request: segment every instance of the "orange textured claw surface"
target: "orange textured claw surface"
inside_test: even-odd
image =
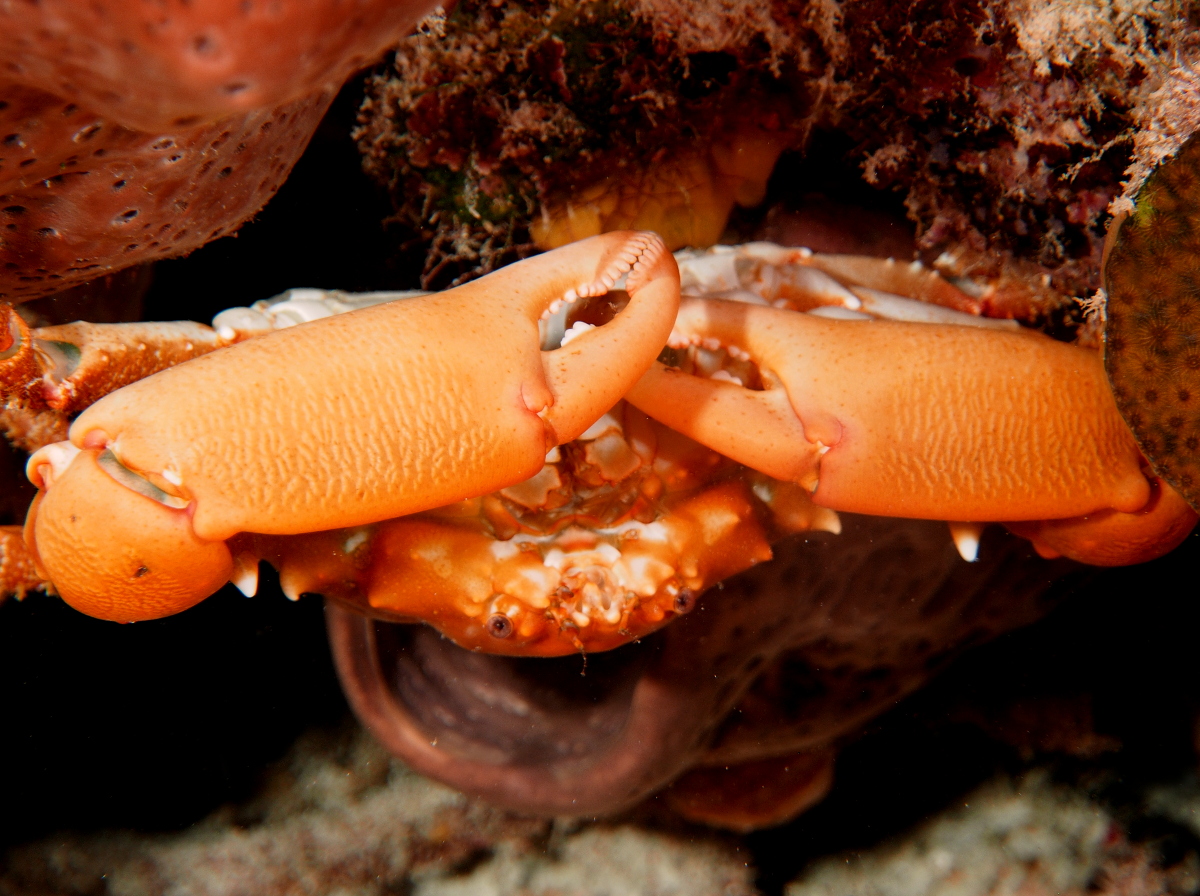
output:
[[[229,577],[233,563],[224,542],[204,542],[193,535],[185,512],[164,507],[115,482],[96,462],[97,450],[83,452],[60,479],[36,498],[25,524],[25,540],[35,561],[67,603],[88,615],[120,622],[142,621],[180,612],[217,590]]]
[[[4,79],[30,85],[91,109],[126,126],[148,132],[209,122],[291,102],[321,90],[334,91],[354,71],[369,63],[406,32],[432,4],[424,0],[274,0],[260,3],[243,0],[167,0],[156,2],[47,0],[0,5],[0,59],[5,61]]]
[[[0,84],[0,298],[13,302],[44,295],[129,265],[187,252],[232,231],[264,205],[288,176],[332,99],[332,92],[313,94],[274,108],[253,110],[200,126],[166,128],[148,132],[131,130],[74,103],[36,89]]]
[[[1141,472],[1139,452],[1115,407],[1097,354],[1035,334],[891,321],[828,320],[783,310],[721,300],[689,300],[682,308],[675,332],[682,337],[711,338],[742,349],[779,377],[784,388],[759,391],[656,369],[629,394],[629,400],[652,416],[737,459],[741,450],[729,427],[702,414],[714,401],[732,395],[746,412],[742,431],[758,426],[777,447],[780,469],[792,464],[818,504],[850,512],[949,520],[1053,519],[1078,516],[1109,508],[1131,513],[1145,507],[1151,488]]]
[[[543,466],[549,422],[561,442],[572,438],[598,417],[645,371],[669,332],[678,300],[678,277],[673,264],[661,265],[661,243],[635,234],[609,234],[518,263],[452,291],[410,300],[379,305],[282,330],[198,358],[113,392],[86,410],[72,426],[71,437],[81,448],[92,431],[120,444],[121,461],[137,472],[177,470],[186,493],[197,502],[192,525],[202,538],[225,539],[238,532],[296,534],[378,521],[512,485],[536,473]],[[651,259],[651,278],[609,324],[589,331],[562,348],[542,353],[536,326],[540,313],[570,289],[607,277],[615,279],[612,254],[625,258],[624,271],[641,258]],[[559,394],[560,382],[585,382]]]

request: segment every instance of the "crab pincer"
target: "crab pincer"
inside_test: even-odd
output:
[[[817,504],[846,512],[952,521],[1008,523],[1046,556],[1064,555],[1103,566],[1133,563],[1166,553],[1187,535],[1197,518],[1172,489],[1150,472],[1116,408],[1098,354],[1035,333],[877,320],[833,320],[771,307],[711,299],[683,303],[670,344],[730,346],[757,362],[764,389],[699,377],[655,364],[626,398],[649,415],[724,454],[771,476],[804,484]]]
[[[623,232],[598,236],[512,265],[452,291],[381,305],[281,330],[204,355],[118,390],[90,406],[71,426],[69,441],[48,446],[31,456],[26,471],[40,491],[26,521],[26,540],[40,568],[66,601],[89,615],[121,621],[156,618],[183,610],[206,597],[230,577],[234,563],[226,542],[240,533],[297,534],[377,522],[505,488],[538,473],[548,449],[575,438],[612,406],[648,368],[668,337],[678,304],[679,280],[674,259],[654,234]],[[626,273],[629,302],[609,323],[579,332],[568,344],[544,352],[539,345],[538,321],[561,303],[606,292]]]

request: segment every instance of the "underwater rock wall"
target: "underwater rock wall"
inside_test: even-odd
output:
[[[662,205],[671,189],[688,194],[689,216],[709,221],[683,237],[719,233],[731,206],[761,201],[766,169],[786,149],[780,168],[799,165],[815,144],[832,139],[860,182],[901,199],[916,228],[919,250],[930,259],[948,252],[959,273],[994,273],[1008,265],[1024,273],[1044,273],[1058,293],[1082,296],[1095,290],[1109,203],[1118,196],[1135,147],[1150,139],[1144,132],[1176,126],[1152,115],[1170,70],[1198,41],[1194,10],[1184,2],[1034,2],[1027,0],[809,3],[571,2],[464,3],[398,45],[393,65],[371,78],[357,134],[368,172],[391,191],[397,219],[433,244],[425,282],[452,279],[478,263],[485,269],[553,241],[557,220],[582,214],[569,203],[593,202],[589,215],[607,228],[638,221],[636,202],[611,195],[619,183]],[[672,230],[672,213],[658,216],[659,230]]]

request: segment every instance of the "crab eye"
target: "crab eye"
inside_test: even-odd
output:
[[[506,614],[494,614],[487,620],[486,627],[489,634],[498,639],[504,639],[510,636],[514,629],[512,621]]]
[[[696,597],[694,592],[690,589],[684,587],[675,598],[673,605],[675,612],[681,615],[687,614],[695,608],[696,602]]]

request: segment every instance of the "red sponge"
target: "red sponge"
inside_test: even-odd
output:
[[[232,231],[260,209],[286,179],[343,80],[401,37],[436,0],[87,0],[0,3],[0,245],[0,299],[13,302],[48,294],[130,265],[187,252]]]
[[[336,89],[354,71],[371,62],[407,32],[435,0],[95,0],[44,0],[0,4],[0,59],[5,61],[4,79],[45,90],[131,128],[147,131],[191,126],[258,109],[275,107],[322,89]]]
[[[231,231],[260,209],[282,184],[305,147],[333,96],[322,92],[270,110],[258,110],[199,127],[148,132],[132,131],[54,96],[28,88],[10,88],[0,93],[9,106],[0,110],[0,299],[13,302],[50,293],[130,265],[187,252]]]

